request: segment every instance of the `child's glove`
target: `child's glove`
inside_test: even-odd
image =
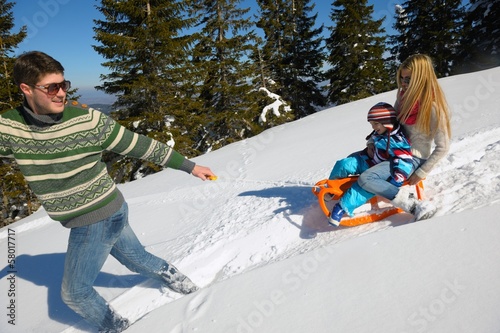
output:
[[[396,181],[394,178],[390,177],[389,182],[390,183],[395,186],[397,187],[401,187],[403,183],[401,182]]]
[[[397,187],[401,187],[404,181],[404,177],[401,174],[395,173],[394,176],[389,177],[388,182]]]

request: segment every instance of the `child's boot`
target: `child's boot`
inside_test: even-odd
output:
[[[336,227],[337,227],[340,225],[340,221],[342,218],[345,212],[339,203],[337,203],[333,208],[329,218],[328,221],[329,225]]]

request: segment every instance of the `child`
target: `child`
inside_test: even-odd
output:
[[[389,161],[391,168],[391,176],[387,179],[390,184],[400,187],[412,172],[413,168],[412,160],[411,147],[409,142],[404,133],[402,126],[398,123],[395,109],[389,104],[381,102],[372,107],[368,113],[367,119],[371,124],[373,131],[367,138],[367,148],[359,152],[354,153],[346,158],[337,161],[328,179],[337,179],[359,174],[373,166],[384,161]],[[340,199],[338,203],[333,207],[329,220],[329,224],[333,226],[338,226],[345,212],[351,217],[355,209],[363,204],[375,195],[366,191],[356,182]]]

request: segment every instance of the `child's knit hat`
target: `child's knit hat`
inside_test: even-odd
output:
[[[379,102],[370,109],[367,117],[368,121],[378,122],[383,124],[385,128],[392,129],[397,120],[397,115],[395,110],[390,104],[383,102]]]

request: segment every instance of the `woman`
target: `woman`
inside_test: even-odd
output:
[[[414,185],[427,176],[437,164],[447,153],[449,149],[451,133],[450,116],[444,93],[437,80],[432,61],[428,55],[417,54],[409,57],[399,67],[396,78],[398,86],[397,98],[395,108],[398,114],[398,118],[411,142],[412,148],[414,171],[408,180],[410,184]],[[407,187],[398,187],[388,182],[390,178],[390,170],[389,161],[378,164],[361,174],[358,180],[360,186],[367,191],[384,197],[392,201],[394,205],[414,215],[416,220],[426,219],[434,215],[437,209],[434,205],[427,201],[420,201],[416,199]],[[435,146],[433,150],[432,146],[433,142]]]

